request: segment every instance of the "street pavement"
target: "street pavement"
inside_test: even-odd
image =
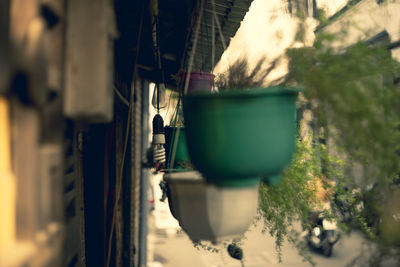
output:
[[[167,201],[161,203],[158,199],[162,196],[157,188],[160,177],[158,177],[153,181],[154,189],[154,210],[150,212],[148,224],[149,228],[147,257],[148,267],[259,267],[267,266],[292,267],[298,267],[313,266],[310,262],[305,261],[304,257],[299,255],[298,249],[287,242],[282,246],[282,261],[280,264],[275,247],[275,239],[270,237],[268,233],[262,233],[263,225],[261,222],[251,226],[245,235],[241,243],[244,255],[243,264],[239,261],[232,258],[228,255],[226,248],[223,244],[217,247],[220,252],[212,252],[202,248],[197,249],[185,233],[180,229],[179,224],[172,216],[169,211]],[[340,240],[335,246],[331,257],[326,257],[316,252],[310,252],[312,259],[316,266],[330,267],[331,266],[365,266],[369,256],[372,245],[363,238],[361,234],[356,231],[349,235],[343,233]],[[395,264],[386,262],[383,266],[388,267],[396,266]],[[353,261],[359,256],[359,261],[354,264]],[[299,223],[296,228],[300,229]]]
[[[219,246],[220,252],[210,252],[203,248],[197,249],[183,231],[179,231],[175,234],[169,233],[163,230],[157,230],[153,225],[148,228],[152,230],[149,234],[148,241],[152,248],[149,252],[149,267],[220,267],[224,266],[231,267],[242,267],[240,261],[231,258],[223,245]],[[274,244],[275,240],[266,233],[262,233],[262,226],[260,222],[257,226],[251,226],[249,230],[245,235],[242,245],[244,255],[243,266],[250,267],[275,266],[285,267],[294,266],[312,266],[309,262],[305,262],[303,257],[299,255],[297,248],[288,243],[284,244],[282,250],[282,261],[280,264]],[[316,266],[348,266],[368,245],[363,243],[366,241],[357,232],[350,235],[344,235],[335,246],[331,257],[327,258],[316,252],[311,252],[312,259],[316,264]],[[149,221],[154,224],[154,215]],[[353,266],[364,266],[363,262]],[[155,262],[156,266],[150,264]]]

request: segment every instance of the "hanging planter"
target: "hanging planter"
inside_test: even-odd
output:
[[[191,72],[190,74],[189,83],[187,91],[188,94],[203,92],[207,92],[210,93],[213,85],[214,79],[215,76],[211,73],[205,72]],[[185,72],[183,76],[185,80],[186,78],[187,72],[186,74]]]
[[[166,160],[169,164],[170,160],[170,157],[172,152],[173,144],[175,138],[175,134],[177,134],[177,129],[179,128],[180,129],[179,133],[179,137],[177,139],[177,144],[174,163],[174,166],[170,166],[170,168],[176,168],[181,169],[190,164],[190,159],[189,154],[187,148],[185,133],[184,129],[183,127],[173,126],[166,126],[165,129],[165,135],[166,141],[165,145],[166,155]]]
[[[263,177],[276,177],[290,162],[295,146],[296,123],[295,118],[297,93],[301,90],[294,88],[289,88],[285,86],[277,86],[273,87],[226,91],[213,94],[204,94],[188,95],[184,97],[183,105],[187,143],[191,160],[197,169],[204,174],[209,181],[223,186],[247,186],[256,184]]]
[[[238,238],[244,234],[256,215],[258,204],[258,185],[241,188],[227,187],[218,187],[212,184],[207,184],[205,180],[199,172],[193,171],[187,172],[178,172],[165,174],[164,179],[168,185],[168,199],[171,212],[174,217],[178,220],[181,227],[193,241],[208,240],[217,243],[221,241],[234,238]]]

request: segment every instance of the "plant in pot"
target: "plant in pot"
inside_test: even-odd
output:
[[[165,127],[166,145],[165,143],[167,165],[169,169],[186,169],[190,164],[190,160],[187,149],[184,128],[181,126],[175,126],[171,125]],[[177,142],[174,162],[172,167],[171,162],[171,157],[173,146],[174,141],[177,134]],[[178,127],[180,129],[178,134]]]
[[[166,142],[165,146],[167,162],[169,163],[169,168],[174,169],[193,169],[187,149],[185,133],[185,129],[183,125],[182,104],[182,96],[180,91],[178,97],[178,102],[176,108],[169,126],[165,126]],[[201,68],[197,67],[196,71],[190,72],[190,76],[188,82],[188,87],[187,91],[189,94],[201,92],[211,92],[214,81],[214,74],[202,71]],[[173,76],[177,84],[178,88],[182,88],[188,75],[187,71],[182,73],[179,73]],[[171,154],[173,158],[174,163],[171,162]],[[175,142],[177,147],[172,146]]]
[[[190,75],[188,89],[188,94],[190,94],[200,92],[206,92],[210,93],[211,92],[215,76],[212,73],[200,71],[194,71],[190,73]],[[184,72],[183,75],[184,80],[186,79],[187,73],[188,72]]]
[[[258,203],[258,184],[250,187],[241,188],[221,187],[208,183],[199,172],[195,171],[190,161],[186,147],[185,132],[181,122],[179,103],[170,125],[174,125],[165,128],[167,158],[169,165],[164,176],[164,181],[161,183],[163,191],[168,198],[170,210],[173,216],[178,220],[181,227],[193,241],[207,240],[214,243],[218,243],[223,240],[241,237],[254,219],[256,215]]]
[[[187,94],[183,99],[183,108],[187,141],[190,157],[194,165],[205,177],[209,182],[226,187],[254,186],[260,181],[261,177],[277,177],[290,162],[295,146],[295,116],[297,95],[300,89],[281,85],[265,87],[263,83],[266,76],[273,70],[279,59],[275,60],[267,69],[263,68],[264,59],[259,60],[254,69],[249,71],[247,59],[240,59],[228,68],[227,72],[218,76],[216,83],[219,91],[215,93],[205,93]]]
[[[201,92],[206,92],[210,93],[214,84],[215,75],[209,71],[205,71],[206,68],[201,60],[195,60],[192,71],[190,71],[190,75],[188,83],[187,93],[189,94]],[[179,71],[177,74],[173,75],[173,78],[176,82],[178,88],[182,88],[185,84],[188,72],[184,71]]]
[[[182,112],[181,95],[177,94],[178,97],[175,109],[168,126],[164,127],[165,136],[166,140],[165,145],[167,168],[167,171],[189,170],[193,170],[193,169],[187,149],[186,139]]]
[[[165,126],[164,130],[165,130],[166,143],[165,144],[166,154],[166,158],[168,169],[193,169],[187,149],[184,127],[179,125],[175,125],[171,123],[169,126]],[[174,142],[176,142],[175,152],[174,157],[173,164],[171,161],[171,156],[173,152],[174,146]]]
[[[169,205],[172,215],[178,220],[181,227],[195,243],[201,240],[208,240],[215,244],[225,240],[239,238],[246,232],[248,228],[255,218],[257,212],[258,202],[258,184],[251,187],[219,187],[213,184],[208,183],[198,171],[182,171],[180,172],[171,172],[164,175],[164,179],[167,185],[167,193]]]
[[[241,237],[254,219],[256,215],[258,203],[258,185],[244,188],[221,188],[207,182],[199,172],[195,171],[188,154],[184,128],[183,123],[182,109],[178,102],[176,110],[170,125],[175,125],[165,128],[167,143],[166,141],[167,160],[170,166],[165,174],[163,183],[165,194],[168,198],[168,201],[171,213],[178,221],[182,228],[194,242],[205,241],[210,241],[215,244],[225,240]],[[171,162],[171,156],[175,158]]]
[[[193,69],[190,73],[189,81],[188,83],[187,94],[197,93],[199,92],[210,93],[212,89],[214,82],[215,75],[205,70],[209,70],[208,62],[204,62],[200,54],[194,58],[194,62]],[[185,84],[188,73],[184,72],[182,75],[183,79],[183,84]],[[205,49],[202,46],[200,50]]]

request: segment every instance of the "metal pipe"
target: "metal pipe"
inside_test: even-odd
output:
[[[141,173],[140,177],[141,181],[140,194],[140,206],[139,229],[139,266],[147,266],[147,251],[148,215],[149,208],[148,207],[148,197],[147,193],[149,186],[149,169],[141,167]],[[149,82],[142,82],[142,111],[141,122],[142,126],[141,137],[141,154],[142,158],[146,157],[147,149],[149,146]]]

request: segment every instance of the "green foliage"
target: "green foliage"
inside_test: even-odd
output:
[[[385,217],[385,212],[391,218],[396,214],[385,207],[385,200],[392,187],[398,187],[394,182],[399,179],[400,169],[399,153],[400,149],[400,88],[393,81],[400,76],[400,63],[391,58],[390,50],[383,46],[370,46],[364,42],[359,42],[346,48],[334,49],[332,43],[343,38],[342,33],[336,35],[318,34],[313,46],[296,49],[290,49],[286,52],[289,59],[289,73],[286,78],[286,83],[305,86],[305,99],[311,106],[314,124],[318,130],[322,129],[331,144],[331,154],[340,155],[347,170],[345,179],[339,179],[335,194],[346,203],[346,207],[351,214],[353,219],[342,223],[344,230],[361,229],[367,238],[378,244],[376,252],[371,259],[372,266],[378,266],[386,256],[400,257],[400,248],[392,242],[388,242],[387,236],[393,237],[394,230],[385,236],[384,230],[390,227],[382,227]],[[358,182],[359,192],[340,190],[345,186],[356,187],[353,163],[359,163],[362,167],[362,183]],[[279,244],[280,237],[279,233],[286,233],[286,226],[288,221],[281,217],[280,225],[274,229]],[[365,189],[366,185],[374,183],[373,191]],[[290,206],[279,204],[286,209]],[[364,206],[360,208],[361,200]],[[290,207],[296,211],[295,206]]]
[[[218,253],[220,252],[220,248],[216,247],[216,246],[211,244],[207,242],[201,241],[193,241],[193,244],[195,248],[199,250],[201,249],[214,253]]]
[[[293,238],[293,226],[297,222],[301,221],[306,224],[310,212],[316,209],[322,209],[322,204],[321,199],[317,198],[317,193],[316,178],[324,176],[322,165],[324,165],[326,170],[326,174],[333,178],[342,179],[342,174],[341,161],[333,158],[328,155],[326,148],[323,144],[312,145],[309,143],[298,140],[297,145],[297,150],[293,157],[291,165],[286,169],[283,175],[284,179],[280,184],[274,186],[260,185],[259,208],[260,218],[264,221],[266,229],[271,236],[275,237],[277,250],[280,256],[280,248],[286,237],[289,242],[296,244],[299,242],[299,238]],[[332,184],[324,184],[325,189],[330,191]]]
[[[226,72],[218,75],[216,79],[215,84],[220,91],[235,90],[245,90],[251,88],[257,88],[261,87],[264,83],[265,79],[275,67],[279,59],[274,60],[269,66],[268,68],[264,68],[263,65],[266,59],[262,58],[257,62],[254,68],[250,70],[249,64],[247,58],[248,57],[242,57],[232,64],[228,68]]]
[[[400,111],[399,107],[400,91],[393,83],[393,77],[400,75],[400,64],[392,59],[388,50],[383,47],[371,47],[361,42],[347,48],[343,51],[338,52],[329,46],[329,42],[338,38],[330,35],[319,35],[313,47],[287,50],[287,54],[290,60],[287,82],[303,85],[307,89],[305,95],[309,102],[313,104],[314,115],[318,120],[319,125],[327,130],[328,136],[334,140],[335,145],[344,150],[349,162],[353,160],[362,163],[368,171],[369,176],[376,178],[383,182],[390,182],[393,178],[393,174],[400,172],[400,166],[397,153],[400,148],[400,132],[398,128],[400,124]]]
[[[382,238],[380,230],[381,211],[388,188],[394,184],[400,173],[399,153],[400,149],[400,87],[392,81],[400,76],[400,63],[391,58],[390,50],[383,46],[370,46],[363,41],[345,48],[333,48],[332,43],[346,37],[344,32],[336,35],[322,34],[317,35],[313,46],[293,49],[288,49],[286,54],[289,59],[289,72],[285,79],[285,83],[306,88],[304,95],[313,112],[313,122],[317,131],[322,130],[332,149],[328,150],[323,144],[313,145],[298,140],[297,149],[291,164],[285,172],[283,182],[275,186],[260,185],[259,217],[265,224],[265,231],[275,238],[278,252],[285,239],[301,247],[299,236],[293,226],[298,221],[304,222],[310,212],[321,204],[316,196],[316,187],[311,186],[316,177],[326,177],[337,182],[333,193],[344,202],[353,216],[353,221],[342,223],[342,227],[349,231],[354,228],[361,229],[369,239],[374,241],[379,245],[372,263],[375,267],[385,255],[393,255],[400,258],[399,247],[388,246]],[[249,72],[247,61],[241,60],[232,65],[228,73],[219,77],[216,84],[221,90],[257,87],[276,65],[275,60],[266,71],[261,68],[262,64],[260,60],[253,71]],[[344,173],[344,167],[348,170],[353,169],[353,163],[360,163],[363,168],[364,186],[373,182],[377,185],[372,191],[362,189],[358,194],[351,190],[343,191],[344,186],[355,187],[355,178],[350,171]],[[296,41],[303,41],[305,35],[304,18],[302,14],[297,14],[301,22],[295,37]],[[328,20],[322,11],[318,11],[318,18],[323,25]],[[335,217],[335,213],[327,210],[327,216]],[[364,207],[358,208],[362,199]],[[292,4],[301,2],[295,0]],[[334,204],[333,208],[340,209]],[[327,183],[325,187],[332,186]]]

